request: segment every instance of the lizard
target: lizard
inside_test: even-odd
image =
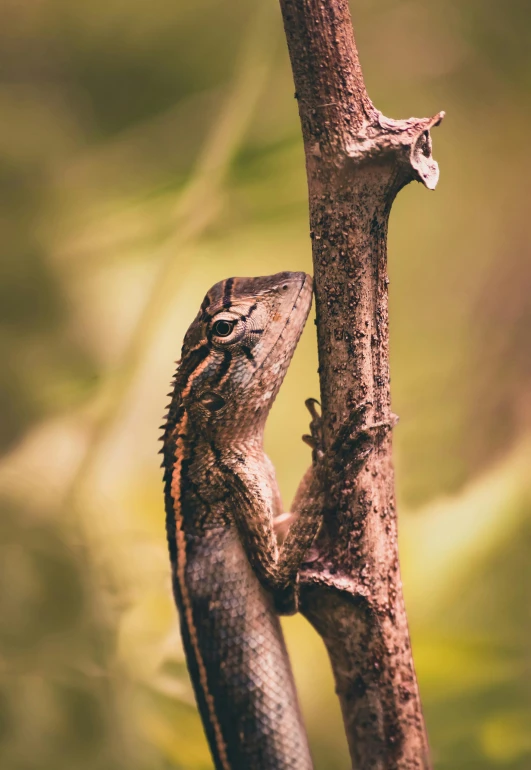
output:
[[[185,656],[216,770],[310,770],[313,766],[277,611],[292,612],[297,608],[297,573],[319,529],[323,504],[321,463],[313,441],[313,470],[303,478],[292,516],[284,515],[274,469],[262,446],[266,417],[281,385],[308,316],[312,300],[312,279],[304,273],[285,272],[270,276],[251,278],[229,278],[214,285],[207,293],[196,317],[186,333],[174,380],[162,440],[167,535],[174,597],[178,608]],[[275,521],[288,533],[277,540]]]

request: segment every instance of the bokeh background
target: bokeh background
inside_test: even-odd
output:
[[[212,768],[185,668],[170,589],[157,439],[168,387],[184,333],[209,285],[231,275],[257,275],[287,269],[311,271],[303,151],[280,13],[274,0],[90,0],[4,0],[0,33],[0,194],[1,198],[0,327],[0,501],[0,766],[6,770],[163,770]],[[447,111],[446,121],[432,133],[442,178],[435,194],[410,184],[393,207],[389,243],[393,405],[402,420],[395,432],[402,565],[415,657],[436,769],[527,770],[531,767],[531,412],[529,399],[531,310],[529,229],[531,8],[524,0],[355,0],[352,12],[369,93],[383,113],[397,118]],[[320,640],[301,618],[285,624],[318,770],[349,767],[328,663]],[[288,502],[310,457],[299,437],[307,428],[303,399],[318,394],[314,326],[309,323],[270,419],[266,442]]]

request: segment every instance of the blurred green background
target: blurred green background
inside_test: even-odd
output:
[[[231,275],[257,275],[286,269],[311,271],[303,151],[280,13],[274,0],[103,1],[5,0],[0,31],[1,356],[0,497],[0,765],[2,769],[191,770],[211,768],[185,667],[170,589],[157,439],[169,383],[184,333],[209,285]],[[401,419],[395,441],[403,574],[416,663],[436,768],[451,769],[531,768],[531,412],[529,399],[531,310],[529,233],[531,6],[523,0],[372,0],[353,2],[356,35],[370,95],[388,116],[430,115],[444,108],[449,116],[432,135],[442,177],[435,195],[414,184],[401,193],[392,213],[389,243],[393,405]],[[301,618],[285,624],[318,770],[349,767],[328,664],[320,640]],[[309,323],[270,419],[266,440],[287,502],[310,458],[299,437],[308,427],[303,398],[318,395],[314,325]]]

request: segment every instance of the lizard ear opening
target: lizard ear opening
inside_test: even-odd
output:
[[[209,391],[202,394],[199,398],[199,400],[203,406],[205,406],[208,410],[212,412],[216,412],[223,408],[226,402],[224,398],[220,395],[211,391]]]

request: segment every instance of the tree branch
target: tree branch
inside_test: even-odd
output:
[[[321,635],[329,651],[354,768],[430,768],[429,754],[410,645],[398,561],[396,516],[390,430],[395,420],[390,409],[386,251],[388,220],[393,200],[400,189],[414,179],[433,190],[438,180],[438,167],[431,155],[430,129],[441,122],[444,112],[427,119],[390,120],[376,110],[366,91],[356,49],[347,0],[280,0],[296,89],[306,157],[313,252],[324,441],[331,472],[329,501],[315,553],[301,574],[301,610]]]

